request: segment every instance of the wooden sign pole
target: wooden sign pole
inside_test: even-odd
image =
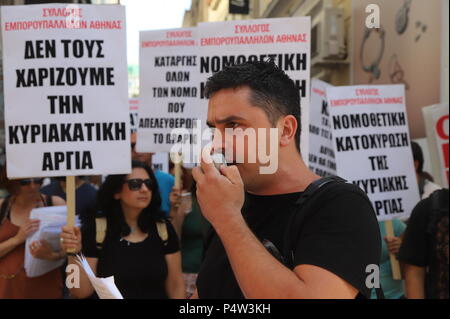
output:
[[[66,188],[67,210],[67,226],[71,227],[75,226],[75,176],[67,176],[66,179]],[[75,251],[69,251],[68,249],[67,253],[72,253]]]
[[[173,158],[174,160],[174,172],[175,182],[174,187],[180,190],[181,190],[181,174],[182,172],[181,167],[182,159],[181,154],[177,153],[175,153]]]
[[[390,260],[392,271],[392,275],[394,280],[402,280],[401,276],[400,265],[395,255],[394,254],[390,254]],[[392,220],[384,221],[385,225],[386,235],[389,237],[395,237],[394,233]]]

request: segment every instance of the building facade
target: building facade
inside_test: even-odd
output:
[[[318,78],[335,86],[365,84],[404,84],[411,137],[415,139],[426,137],[421,108],[438,103],[448,103],[449,87],[448,58],[449,19],[448,0],[411,1],[391,0],[249,0],[250,11],[248,15],[230,14],[228,10],[230,0],[192,0],[191,9],[185,13],[183,27],[195,26],[200,22],[207,22],[248,19],[306,16],[311,16],[311,77]],[[377,5],[380,25],[376,32],[367,32],[367,18],[371,14],[370,5]],[[371,69],[378,69],[376,73]]]

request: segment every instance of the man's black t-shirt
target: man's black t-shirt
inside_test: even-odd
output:
[[[97,271],[97,277],[104,277],[114,276],[114,282],[125,299],[168,299],[165,288],[165,283],[168,273],[167,264],[164,256],[179,251],[178,238],[172,225],[169,221],[166,222],[168,234],[168,240],[165,245],[159,236],[155,223],[151,228],[146,239],[138,243],[132,243],[122,239],[118,236],[113,236],[108,230],[105,238],[102,249],[98,250],[96,246],[96,234],[94,221],[90,221],[82,227],[83,254],[87,257],[98,258]]]
[[[441,207],[447,209],[446,215],[440,216],[435,212],[432,212],[432,198],[428,197],[417,204],[411,213],[399,253],[398,259],[404,263],[426,268],[425,289],[426,299],[432,299],[441,298],[441,294],[448,296],[448,227],[448,222],[449,192],[447,188],[443,190],[438,190]],[[445,245],[438,245],[440,240]]]
[[[301,231],[294,256],[294,265],[308,264],[323,268],[342,278],[356,288],[363,296],[370,297],[370,290],[366,285],[366,267],[370,264],[378,264],[380,259],[381,245],[380,233],[375,213],[369,201],[356,191],[354,185],[341,183],[330,183],[315,199],[314,210],[301,226]],[[295,209],[295,203],[302,193],[295,193],[265,196],[247,194],[242,213],[249,227],[260,241],[267,240],[271,242],[282,252],[284,243],[284,236],[292,214]],[[197,280],[198,293],[200,298],[240,298],[244,297],[235,278],[224,248],[218,236],[215,233],[209,243]]]

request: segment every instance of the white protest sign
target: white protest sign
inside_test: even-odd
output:
[[[326,89],[333,86],[327,83],[317,79],[311,79],[311,100],[309,113],[310,117],[309,132],[310,136],[309,141],[309,168],[316,174],[320,176],[325,176],[336,175],[336,167],[333,143],[332,136],[328,103],[326,97]]]
[[[439,104],[422,108],[426,128],[428,143],[430,150],[430,156],[432,163],[433,175],[437,182],[444,187],[448,187],[449,183],[449,104]]]
[[[129,118],[127,84],[125,10],[123,6],[44,4],[43,5],[1,6],[1,23],[3,43],[6,142],[8,177],[13,178],[127,173],[131,171],[129,132]]]
[[[130,107],[130,120],[131,132],[132,134],[137,133],[139,120],[139,100],[140,99],[136,98],[129,99]],[[168,173],[169,169],[169,164],[168,166],[169,158],[169,153],[154,153],[152,156],[152,163],[151,165],[153,170],[159,170]]]
[[[30,219],[36,219],[40,221],[39,229],[28,237],[25,244],[25,255],[24,266],[27,276],[31,278],[40,276],[64,264],[65,258],[63,258],[56,260],[48,260],[35,258],[31,255],[29,247],[31,243],[40,240],[44,240],[51,246],[54,251],[60,251],[60,238],[61,228],[66,224],[67,212],[67,206],[52,206],[50,207],[42,207],[33,209],[30,214]],[[78,216],[76,219],[76,224],[79,228],[80,224]]]
[[[201,23],[198,30],[199,38],[199,68],[202,105],[207,105],[207,101],[203,96],[203,91],[207,78],[229,65],[239,64],[249,61],[267,61],[271,59],[294,80],[299,89],[301,110],[301,122],[299,126],[302,132],[300,145],[304,160],[308,161],[308,133],[310,77],[310,17],[293,17],[287,18],[229,21],[210,23]]]
[[[196,119],[203,117],[207,109],[199,106],[198,99],[199,92],[197,71],[198,70],[196,28],[177,29],[140,32],[140,72],[139,127],[137,135],[137,152],[171,152],[174,144],[194,144],[193,130]]]
[[[327,98],[332,121],[334,146],[338,175],[357,185],[365,191],[372,202],[379,221],[384,221],[396,218],[406,218],[420,199],[418,187],[413,163],[407,119],[403,85],[381,85],[377,86],[356,86],[334,87],[327,89]]]
[[[137,132],[138,126],[138,121],[139,115],[138,117],[139,100],[136,98],[131,98],[133,99],[129,99],[130,113],[130,127],[131,133],[133,133]]]

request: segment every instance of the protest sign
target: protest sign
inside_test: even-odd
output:
[[[316,174],[323,177],[325,176],[336,175],[336,167],[334,151],[331,128],[329,110],[326,95],[326,89],[333,86],[327,83],[317,79],[311,79],[311,98],[309,116],[310,114],[309,135],[310,133],[309,144],[309,168]]]
[[[125,26],[125,10],[123,6],[107,6],[45,4],[21,6],[1,6],[1,22],[3,45],[3,56],[6,142],[8,178],[130,173],[131,169],[130,155]]]
[[[129,99],[130,111],[130,127],[131,133],[136,133],[138,128],[138,120],[139,116],[138,114],[139,100],[136,98],[131,98],[133,99]]]
[[[130,120],[131,134],[137,134],[139,119],[139,98],[133,98],[129,100],[130,104]],[[161,152],[159,153],[154,153],[152,156],[151,165],[153,170],[159,170],[168,173],[169,171],[168,167],[169,157],[168,153]]]
[[[155,170],[159,170],[166,173],[169,173],[169,153],[165,153],[161,152],[159,153],[155,153],[152,157],[152,169]]]
[[[199,92],[197,71],[198,70],[196,28],[185,28],[177,29],[140,32],[140,75],[139,124],[136,148],[138,152],[171,152],[174,145],[178,143],[190,145],[195,143],[195,138],[192,132],[196,124],[195,120],[206,116],[206,107],[198,105],[198,96]]]
[[[384,221],[387,237],[395,236],[391,219],[398,218],[407,218],[420,199],[411,150],[409,133],[405,103],[404,85],[380,85],[378,86],[357,86],[335,87],[327,88],[327,98],[332,119],[333,139],[338,175],[358,186],[366,192],[373,205],[378,221]],[[390,257],[393,279],[401,279],[399,263],[394,255],[390,253]]]
[[[333,138],[337,169],[338,175],[357,185],[365,191],[372,202],[379,221],[384,221],[396,218],[407,218],[420,199],[413,162],[404,96],[404,85],[381,85],[379,86],[351,86],[327,88],[327,96],[329,108],[332,119]]]
[[[299,90],[301,110],[301,122],[298,127],[302,131],[300,144],[304,160],[308,161],[308,118],[310,86],[309,80],[310,72],[310,17],[293,17],[287,18],[230,21],[210,23],[201,23],[198,30],[199,38],[199,62],[198,66],[200,75],[200,103],[206,106],[207,102],[204,96],[204,90],[206,81],[213,73],[217,72],[230,65],[243,63],[249,61],[265,61],[272,60],[293,79]]]

